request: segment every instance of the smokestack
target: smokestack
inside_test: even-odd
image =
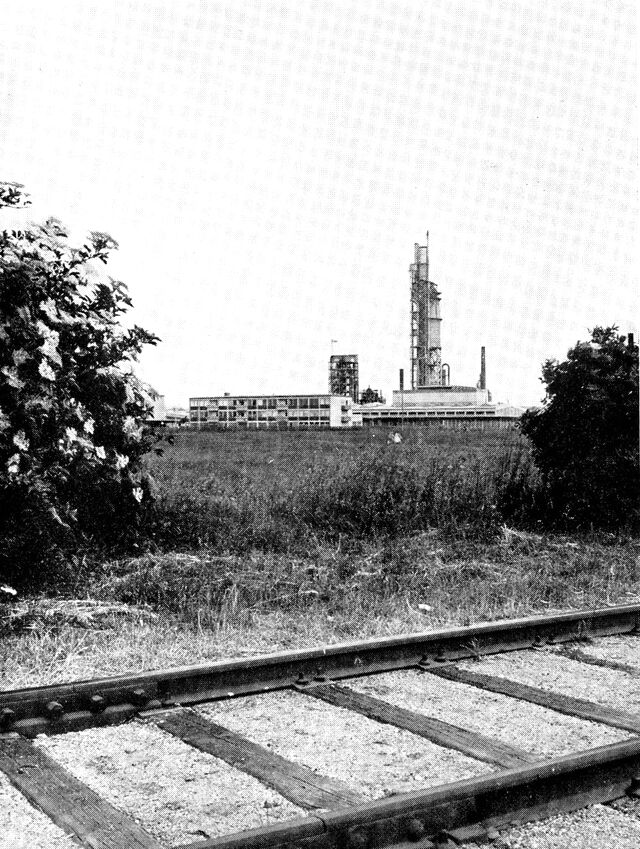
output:
[[[399,371],[399,390],[402,392],[404,389],[404,369],[401,368]]]
[[[485,348],[483,345],[481,348],[481,360],[480,383],[480,389],[486,389],[486,369],[485,352]]]
[[[634,350],[634,335],[633,333],[629,333],[627,338],[628,340],[628,346],[630,350]]]

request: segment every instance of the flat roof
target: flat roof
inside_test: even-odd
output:
[[[472,386],[452,385],[433,385],[416,389],[408,389],[400,390],[402,389],[392,390],[395,392],[404,392],[404,394],[420,393],[424,392],[443,391],[465,391],[474,392],[479,390],[479,387]]]
[[[202,395],[190,396],[189,400],[204,399],[226,399],[231,400],[252,398],[273,399],[283,399],[307,397],[319,397],[351,398],[351,395],[338,395],[334,393],[322,392],[320,393],[306,392],[294,394],[277,394],[263,395],[259,394],[215,395]]]

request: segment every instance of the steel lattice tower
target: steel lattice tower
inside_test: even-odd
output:
[[[331,355],[329,365],[329,392],[335,395],[350,396],[356,404],[359,400],[359,377],[358,356],[355,354],[338,354]]]

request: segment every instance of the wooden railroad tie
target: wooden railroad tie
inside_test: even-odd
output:
[[[379,722],[390,724],[427,739],[441,746],[454,749],[476,759],[507,768],[512,768],[535,762],[537,757],[530,753],[489,737],[395,705],[380,699],[355,691],[350,688],[334,684],[315,684],[308,686],[297,686],[300,692],[358,713]]]
[[[150,718],[155,725],[191,746],[223,760],[232,766],[259,779],[262,783],[276,791],[293,803],[307,810],[320,809],[333,809],[355,805],[363,801],[363,797],[339,780],[323,776],[304,766],[295,763],[256,743],[224,727],[212,722],[189,709],[178,709]]]
[[[36,807],[41,810],[59,827],[81,845],[93,849],[120,849],[125,846],[129,849],[163,849],[163,845],[145,831],[132,819],[104,800],[29,740],[14,734],[0,736],[0,768],[16,788]]]
[[[454,666],[449,666],[438,669],[429,670],[428,674],[436,675],[442,678],[522,700],[568,715],[573,716],[640,734],[640,715],[630,713],[614,708],[564,694],[535,687],[492,675],[464,670]]]

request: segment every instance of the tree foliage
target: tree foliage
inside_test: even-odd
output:
[[[532,442],[535,460],[541,471],[547,488],[550,508],[558,524],[569,527],[607,527],[613,530],[638,523],[640,516],[640,473],[638,447],[638,347],[630,345],[626,337],[618,334],[616,327],[595,327],[590,341],[579,342],[570,350],[565,361],[548,360],[543,366],[542,379],[546,386],[546,397],[542,408],[524,413],[521,428]]]
[[[380,392],[371,388],[372,387],[368,387],[361,392],[360,399],[360,404],[379,403],[384,403],[384,399]]]
[[[142,469],[141,459],[152,443],[142,424],[151,402],[126,364],[136,359],[144,346],[158,340],[138,325],[125,330],[119,321],[131,304],[124,284],[106,275],[101,267],[117,244],[106,233],[92,232],[81,246],[73,247],[62,223],[52,218],[44,223],[0,232],[0,539],[0,578],[22,584],[42,579],[44,571],[54,573],[62,558],[88,539],[111,544],[135,532],[144,501],[149,498],[150,484]],[[0,206],[23,207],[29,200],[17,184],[0,184]]]

